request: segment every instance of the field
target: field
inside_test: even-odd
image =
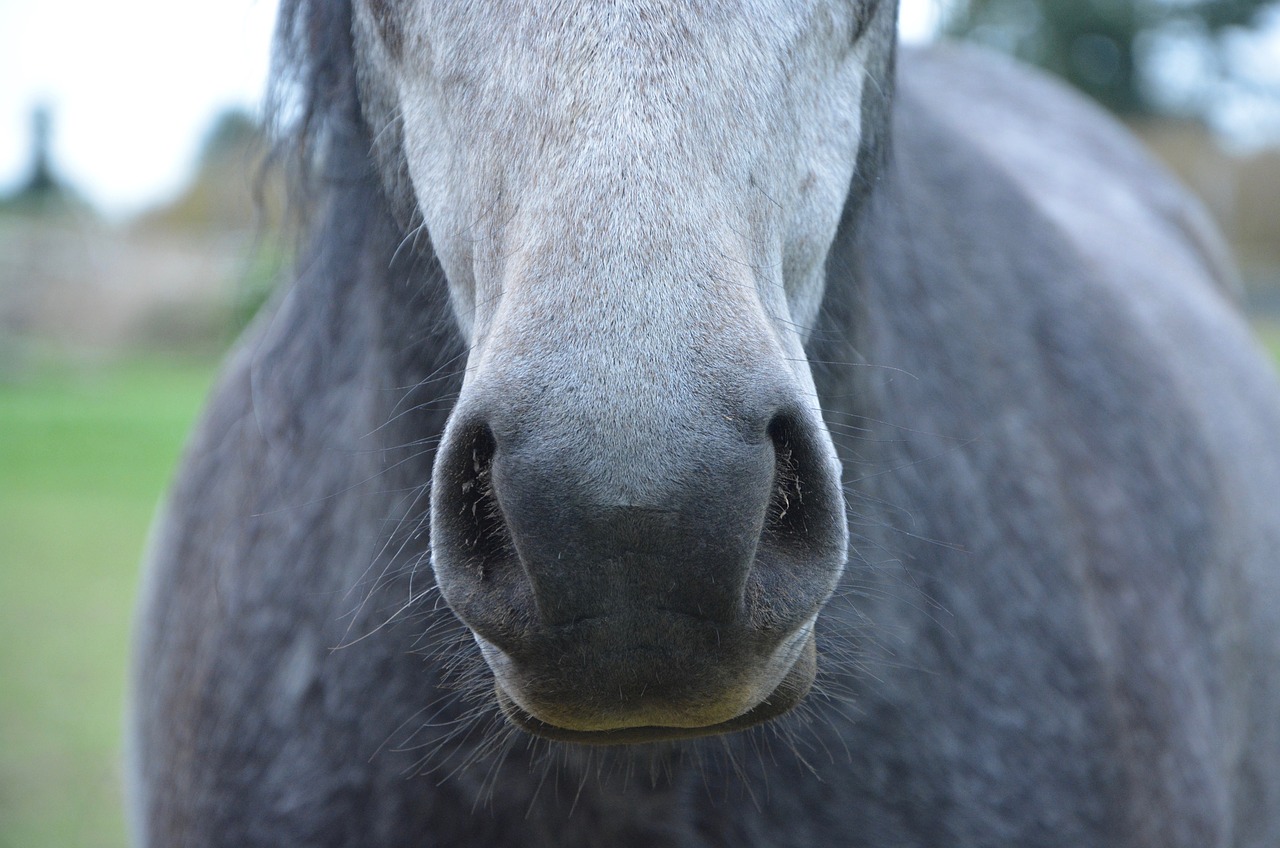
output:
[[[146,528],[213,373],[214,365],[152,359],[91,368],[52,364],[0,383],[0,847],[61,846],[112,848],[126,844],[120,800],[120,732],[129,621]]]
[[[1279,361],[1280,359],[1280,318],[1257,319],[1254,323],[1254,329],[1257,336]]]
[[[63,846],[70,848],[118,848],[126,843],[120,799],[120,734],[130,613],[147,526],[215,370],[213,362],[170,361],[154,357],[89,368],[55,363],[0,384],[0,848]],[[1280,321],[1257,327],[1268,346],[1280,356]]]

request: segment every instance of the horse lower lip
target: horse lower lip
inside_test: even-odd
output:
[[[811,632],[807,632],[794,660],[781,680],[771,693],[749,709],[727,720],[701,726],[621,726],[616,728],[587,730],[564,727],[542,720],[521,706],[503,686],[500,680],[495,680],[495,693],[500,709],[513,724],[535,735],[555,741],[602,746],[650,743],[694,738],[740,731],[783,715],[802,700],[809,691],[816,673],[816,644]]]

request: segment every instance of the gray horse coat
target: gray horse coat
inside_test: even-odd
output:
[[[797,540],[822,518],[822,493],[788,477],[793,448],[821,475],[824,444],[834,444],[842,470],[848,551],[845,567],[757,579],[758,564],[714,615],[645,574],[711,588],[720,574],[629,541],[632,570],[601,584],[585,561],[545,574],[527,552],[547,536],[580,539],[574,521],[537,535],[560,496],[583,510],[585,483],[533,494],[460,502],[511,538],[538,596],[532,607],[516,585],[503,618],[560,615],[504,630],[490,622],[492,581],[524,579],[485,562],[475,583],[443,561],[476,540],[433,554],[429,508],[432,467],[452,409],[477,409],[480,334],[449,314],[460,303],[432,253],[440,228],[409,232],[393,125],[371,159],[369,86],[342,72],[351,43],[326,60],[336,66],[311,233],[292,285],[235,350],[190,445],[153,543],[137,629],[131,726],[131,816],[139,845],[272,846],[1256,846],[1280,846],[1280,594],[1280,389],[1232,301],[1230,268],[1198,208],[1112,124],[1058,86],[993,60],[950,49],[899,55],[896,76],[866,89],[858,167],[825,261],[825,294],[804,340],[824,423],[789,411],[797,436],[769,435],[760,451],[775,472],[752,526]],[[795,605],[751,601],[784,622],[759,655],[664,647],[581,629],[630,612],[600,606],[600,593],[687,606],[651,616],[659,641],[727,634],[766,632],[729,602],[772,585]],[[493,477],[517,475],[501,406],[488,399]],[[621,707],[547,683],[557,662],[573,663],[581,690],[619,689]],[[626,513],[631,528],[665,528],[661,504]],[[407,50],[413,34],[379,20],[385,43]],[[627,386],[669,386],[637,360]],[[735,664],[733,698],[716,688],[718,668]],[[627,658],[624,672],[604,665],[604,638]],[[524,404],[527,387],[508,380],[500,397]],[[643,677],[660,693],[623,692],[624,682]],[[606,748],[539,737],[581,740],[640,741]],[[663,666],[708,684],[655,677]],[[545,662],[541,676],[519,677],[521,663]],[[534,419],[559,406],[553,398],[528,407]],[[801,655],[816,634],[816,676]],[[687,403],[671,417],[696,431]],[[680,557],[700,538],[680,530]],[[782,527],[793,508],[809,523]]]

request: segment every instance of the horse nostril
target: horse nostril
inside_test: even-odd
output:
[[[804,539],[808,532],[805,512],[806,478],[811,478],[813,470],[813,458],[805,440],[800,437],[801,426],[789,413],[778,413],[769,423],[767,432],[773,445],[775,460],[773,482],[764,531],[764,537],[777,544],[795,544]]]
[[[489,566],[513,554],[511,536],[493,487],[492,464],[497,442],[486,424],[477,424],[463,435],[455,461],[459,464],[455,477],[450,482],[456,486],[454,507],[457,511],[454,526],[456,543],[473,558],[483,577]]]
[[[521,636],[537,618],[533,595],[514,542],[515,536],[509,524],[509,510],[500,503],[501,473],[495,473],[495,465],[502,461],[501,447],[488,419],[475,414],[458,422],[446,433],[433,474],[431,534],[432,538],[432,567],[439,590],[454,611],[472,630],[489,642],[504,648],[519,644]]]

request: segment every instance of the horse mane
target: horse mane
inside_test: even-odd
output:
[[[295,222],[304,233],[333,186],[363,176],[377,179],[370,167],[370,143],[360,107],[352,31],[352,8],[350,0],[280,0],[274,37],[270,79],[266,102],[266,120],[272,140],[270,163],[285,170],[290,210]]]
[[[349,324],[356,311],[376,310],[380,337],[394,350],[392,367],[401,386],[419,386],[406,392],[406,403],[412,406],[414,398],[452,398],[461,382],[460,372],[454,365],[463,350],[448,299],[447,284],[424,228],[398,223],[376,161],[372,133],[362,111],[355,53],[352,0],[280,0],[265,113],[272,140],[269,166],[282,170],[285,178],[287,221],[294,238],[294,270],[291,285],[320,286],[326,293],[312,297],[332,304],[348,303],[342,321]],[[437,421],[415,423],[426,433],[443,429],[443,416]]]

